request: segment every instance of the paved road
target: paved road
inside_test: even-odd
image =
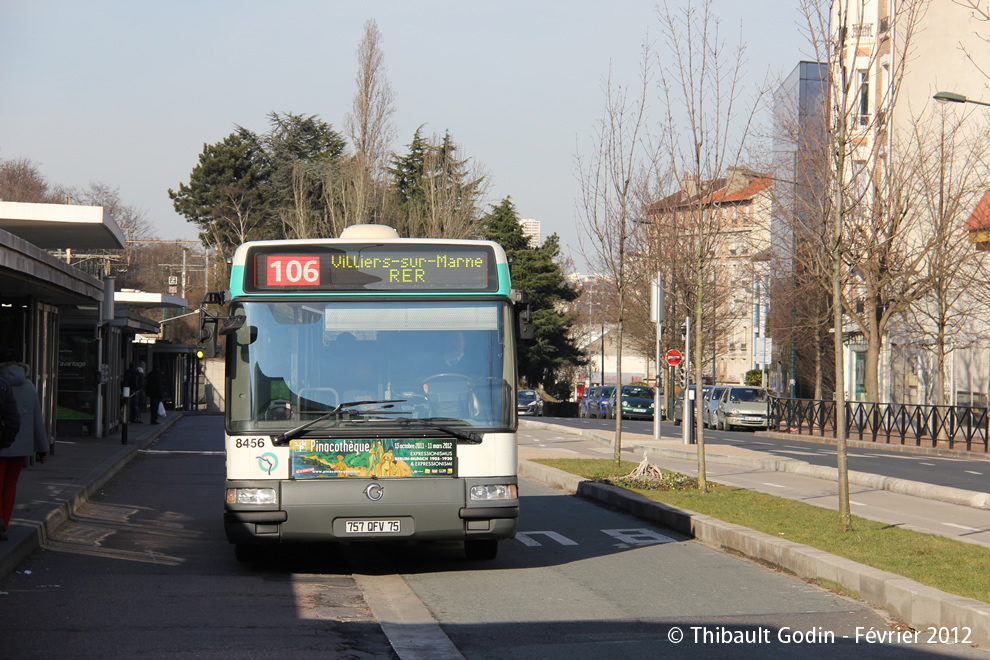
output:
[[[474,566],[459,559],[458,548],[419,547],[386,549],[377,570],[399,572],[461,654],[468,658],[697,658],[720,657],[747,658],[781,657],[832,658],[856,656],[902,658],[930,656],[987,657],[966,645],[867,644],[867,633],[890,635],[897,629],[881,615],[859,601],[850,600],[788,576],[684,539],[675,533],[590,502],[568,496],[531,481],[521,481],[523,519],[517,539],[503,543],[497,560]],[[809,640],[796,641],[811,632]]]
[[[881,444],[867,448],[849,447],[848,465],[851,470],[979,492],[990,492],[990,456],[978,455],[965,459],[957,456],[949,457],[906,453]],[[803,436],[801,440],[743,431],[720,431],[705,429],[706,442],[724,444],[758,451],[783,458],[793,458],[816,465],[836,467],[836,450],[834,445]],[[615,420],[576,419],[572,418],[540,418],[544,421],[575,429],[594,429],[610,432],[614,431]],[[623,432],[653,435],[653,422],[623,420]],[[665,420],[661,426],[663,438],[675,440],[681,437],[682,429]]]
[[[211,506],[223,469],[218,418],[184,418],[99,490],[44,550],[37,552],[0,583],[0,633],[8,657],[388,657],[390,641],[401,657],[763,657],[768,653],[809,657],[988,657],[967,646],[927,645],[927,637],[898,645],[876,643],[880,634],[889,640],[897,629],[871,608],[705,546],[636,519],[523,479],[523,515],[519,538],[504,542],[497,561],[465,562],[459,544],[339,548],[316,546],[273,554],[260,564],[237,564],[222,532],[220,503]],[[730,640],[748,634],[751,642],[738,644]],[[795,640],[811,630],[812,643]],[[573,437],[556,433],[568,448]]]

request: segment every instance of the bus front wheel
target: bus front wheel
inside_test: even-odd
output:
[[[498,541],[489,539],[477,540],[465,540],[465,554],[467,559],[472,560],[492,560],[496,558],[498,550]]]

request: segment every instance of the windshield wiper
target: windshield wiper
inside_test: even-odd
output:
[[[281,445],[297,437],[312,426],[320,422],[342,413],[355,414],[364,414],[382,412],[379,410],[351,410],[356,406],[374,404],[389,404],[407,401],[405,400],[371,400],[365,401],[345,402],[338,405],[333,409],[326,413],[312,420],[274,437],[272,442],[276,445]],[[393,406],[389,405],[383,408],[390,408]]]
[[[416,419],[414,418],[401,418],[394,421],[407,425],[414,423],[421,425],[429,429],[434,429],[448,434],[459,440],[463,441],[470,444],[482,444],[482,436],[474,432],[468,432],[435,423],[433,418]],[[449,418],[440,418],[444,420]]]

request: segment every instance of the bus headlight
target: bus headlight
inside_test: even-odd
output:
[[[277,504],[276,492],[275,489],[269,488],[228,488],[226,494],[226,502],[229,504]]]
[[[480,485],[472,486],[470,490],[470,501],[512,500],[510,499],[517,499],[517,486],[513,484],[500,484],[498,485]]]

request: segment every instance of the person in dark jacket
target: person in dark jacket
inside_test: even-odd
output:
[[[164,390],[164,379],[161,371],[159,367],[155,366],[147,376],[145,383],[145,391],[149,399],[150,405],[150,418],[151,424],[158,424],[159,411],[159,407],[162,402]]]
[[[12,444],[15,439],[20,427],[20,416],[13,390],[9,383],[0,377],[0,450],[7,448]]]
[[[18,479],[27,457],[34,455],[40,462],[45,462],[49,448],[49,442],[38,393],[35,387],[27,377],[27,365],[21,363],[17,354],[8,350],[0,354],[0,377],[10,385],[15,399],[20,417],[20,427],[13,443],[7,448],[0,450],[0,517],[4,526],[0,533],[0,540],[6,540],[14,505]]]
[[[132,362],[129,367],[124,373],[123,378],[123,386],[130,388],[130,397],[127,402],[128,408],[128,421],[131,423],[142,423],[140,418],[141,414],[141,391],[144,387],[144,372],[143,368]]]

